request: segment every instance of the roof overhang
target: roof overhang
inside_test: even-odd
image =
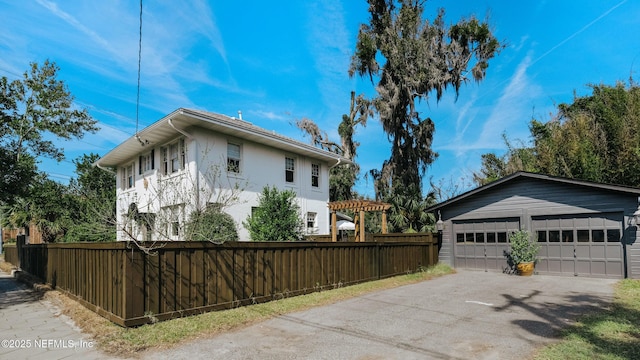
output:
[[[95,165],[104,168],[120,166],[144,151],[145,147],[161,145],[173,139],[180,134],[189,135],[189,131],[196,128],[201,128],[213,131],[217,133],[261,144],[329,163],[333,166],[340,164],[352,164],[351,161],[338,155],[292,139],[253,125],[249,122],[219,114],[189,109],[180,108],[142,130],[113,149],[97,161]]]
[[[640,196],[640,188],[618,185],[607,184],[552,176],[541,174],[525,172],[517,172],[485,185],[471,190],[455,197],[430,207],[425,210],[427,212],[433,212],[457,202],[493,188],[500,186],[518,179],[535,179],[543,181],[549,181],[602,190],[625,193]]]

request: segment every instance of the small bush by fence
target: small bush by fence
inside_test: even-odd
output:
[[[218,245],[206,242],[164,242],[155,255],[149,255],[125,242],[107,243],[43,244],[19,246],[19,262],[22,269],[56,288],[69,294],[87,307],[121,326],[135,326],[154,321],[262,302],[411,272],[437,263],[437,236],[430,234],[408,234],[412,241],[395,239],[391,235],[374,235],[375,242],[305,242],[279,243],[237,242]],[[9,254],[6,260],[15,263],[16,258]]]

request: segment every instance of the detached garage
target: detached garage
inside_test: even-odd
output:
[[[509,271],[505,255],[509,248],[508,237],[510,233],[521,229],[528,230],[541,245],[535,273],[556,275],[616,278],[640,278],[640,244],[638,240],[635,212],[639,210],[640,189],[622,186],[603,184],[523,172],[519,172],[468,192],[426,210],[434,213],[436,218],[442,221],[442,243],[439,254],[440,260],[454,267],[490,271]]]

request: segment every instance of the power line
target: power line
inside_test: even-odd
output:
[[[142,36],[142,21],[143,9],[142,0],[140,0],[139,26],[139,41],[138,62],[137,83],[137,87],[136,110],[136,137],[138,133],[139,115],[140,91],[141,66],[141,58]]]

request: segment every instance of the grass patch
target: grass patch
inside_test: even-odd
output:
[[[640,359],[640,280],[625,279],[616,284],[614,301],[611,307],[599,313],[584,316],[573,326],[563,330],[561,342],[541,349],[534,358],[538,360],[547,359],[599,359],[603,360],[632,359]]]
[[[456,272],[447,265],[440,264],[405,275],[317,292],[254,305],[170,320],[128,329],[117,326],[56,291],[47,291],[45,298],[57,305],[87,334],[93,338],[103,352],[120,356],[134,356],[138,352],[152,348],[166,348],[192,340],[243,327],[284,314],[330,304],[372,292],[416,283]]]
[[[0,254],[0,270],[5,272],[9,274],[14,270],[16,269],[16,267],[10,263],[4,261],[4,253],[2,254]]]

